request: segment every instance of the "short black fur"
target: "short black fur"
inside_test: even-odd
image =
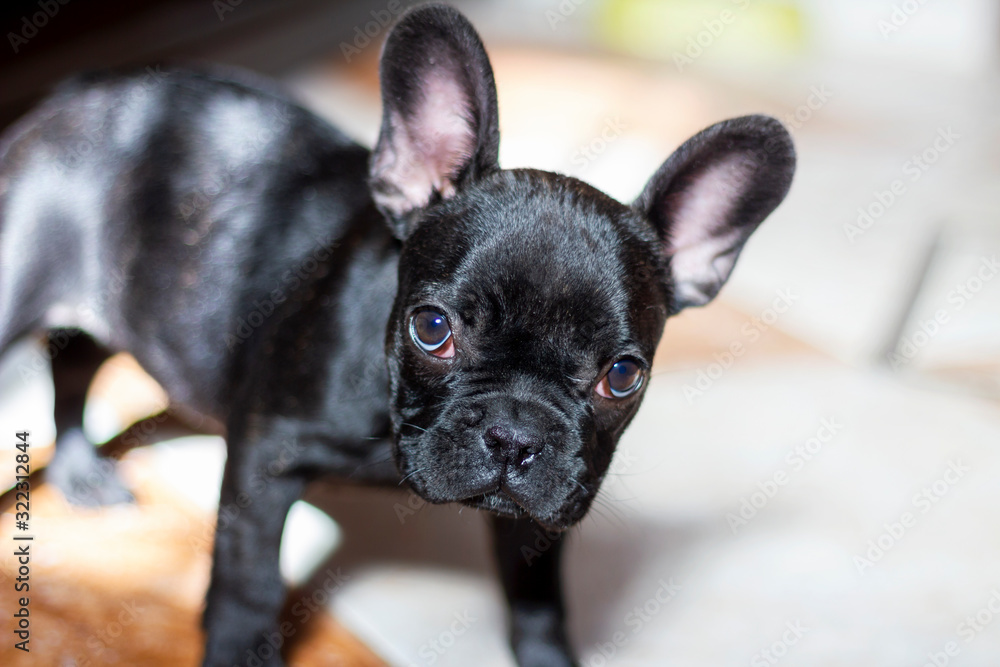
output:
[[[387,39],[382,59],[383,123],[379,141],[371,153],[292,101],[272,84],[245,73],[205,68],[151,68],[141,72],[92,74],[67,83],[0,140],[0,353],[23,336],[40,333],[72,339],[55,357],[57,445],[50,478],[77,503],[128,501],[128,491],[111,477],[93,494],[81,482],[98,462],[82,431],[83,396],[97,367],[111,353],[127,350],[164,387],[177,408],[224,426],[228,452],[220,505],[242,507],[238,517],[219,521],[206,612],[206,665],[230,665],[247,659],[274,631],[285,593],[278,568],[278,549],[286,512],[310,481],[321,476],[396,486],[403,480],[429,502],[459,502],[491,511],[501,579],[511,608],[511,644],[520,665],[572,665],[559,580],[559,533],[584,517],[607,471],[618,439],[639,407],[667,315],[716,296],[748,236],[788,192],[795,153],[786,132],[775,120],[757,115],[720,123],[689,141],[657,172],[633,207],[622,204],[574,178],[533,170],[500,170],[496,92],[488,58],[472,26],[452,8],[432,4],[405,13]],[[414,315],[428,311],[449,327],[448,345],[435,353],[420,345],[413,330]],[[520,554],[542,528],[549,531],[555,545],[533,561]],[[637,379],[625,392],[611,393],[608,374],[613,368]]]

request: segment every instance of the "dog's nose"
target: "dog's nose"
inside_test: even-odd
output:
[[[530,428],[520,427],[513,427],[506,425],[493,425],[486,430],[484,438],[486,444],[500,462],[505,462],[517,466],[527,466],[542,449],[542,437],[540,432]]]

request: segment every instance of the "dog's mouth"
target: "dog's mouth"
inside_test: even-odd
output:
[[[406,482],[416,494],[433,504],[456,503],[509,519],[529,519],[548,530],[559,532],[568,528],[582,517],[582,510],[588,504],[580,496],[581,491],[586,492],[584,485],[578,483],[572,493],[557,506],[538,489],[520,479],[510,480],[506,469],[497,470],[493,468],[483,470],[481,465],[463,476],[462,483],[455,484],[425,471],[427,466],[420,467],[421,461],[411,464],[408,458],[414,441],[399,438],[396,452],[396,464]],[[416,470],[407,472],[411,465],[417,465]]]
[[[504,490],[497,490],[491,492],[474,496],[460,501],[462,505],[484,510],[501,517],[518,519],[529,518],[546,530],[557,533],[567,528],[567,526],[556,523],[541,520],[533,515],[516,501]]]
[[[520,518],[529,516],[528,512],[503,490],[498,490],[474,496],[460,501],[464,505],[478,509],[482,509],[497,515],[509,518]]]

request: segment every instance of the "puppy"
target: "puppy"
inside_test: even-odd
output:
[[[201,68],[89,75],[66,84],[5,134],[0,151],[0,352],[21,337],[43,331],[64,341],[53,362],[57,440],[51,478],[71,495],[96,458],[81,429],[84,399],[92,374],[111,353],[127,350],[164,387],[176,406],[224,424],[228,450],[220,506],[241,509],[218,524],[204,623],[207,633],[204,665],[234,665],[255,656],[277,666],[281,658],[260,650],[273,635],[285,592],[277,565],[285,514],[310,480],[323,476],[409,487],[431,503],[460,503],[491,512],[500,575],[510,607],[511,645],[520,665],[574,665],[564,630],[558,543],[529,562],[520,552],[540,528],[558,533],[584,517],[608,468],[618,440],[639,407],[666,318],[687,307],[704,305],[720,291],[748,237],[787,194],[796,160],[789,134],[775,119],[752,115],[715,124],[684,143],[653,175],[634,204],[622,204],[577,179],[536,170],[499,168],[497,100],[491,66],[475,29],[453,8],[427,4],[406,13],[388,35],[380,65],[383,115],[379,140],[370,152],[292,101],[273,85],[239,73]],[[98,502],[126,499],[128,492],[110,480]]]

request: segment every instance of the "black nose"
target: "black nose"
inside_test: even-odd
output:
[[[540,432],[533,428],[520,426],[516,427],[504,424],[496,424],[488,428],[484,435],[484,440],[488,448],[490,448],[498,462],[502,462],[517,466],[527,466],[542,449],[542,437]]]

